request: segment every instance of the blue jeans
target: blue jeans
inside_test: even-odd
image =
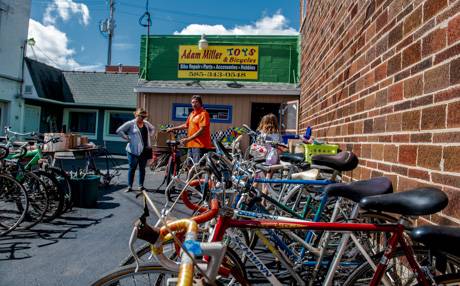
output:
[[[138,156],[127,152],[128,164],[129,164],[128,175],[128,184],[129,188],[132,188],[134,181],[135,172],[138,165],[139,165],[139,178],[138,176],[139,182],[139,186],[143,188],[145,177],[145,170],[148,159],[148,157],[143,155]]]
[[[188,151],[188,157],[192,158],[193,162],[196,163],[201,159],[204,154],[208,152],[208,149],[202,148],[189,148]]]

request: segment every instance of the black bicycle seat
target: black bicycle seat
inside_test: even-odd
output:
[[[431,249],[435,249],[442,250],[460,257],[460,249],[458,246],[460,239],[460,227],[437,226],[431,225],[428,225],[414,228],[410,234],[413,241],[422,243]]]
[[[392,181],[385,177],[377,177],[368,180],[358,181],[352,182],[348,184],[340,183],[335,184],[327,185],[324,190],[329,196],[338,197],[344,197],[351,200],[355,202],[360,202],[363,198],[377,195],[388,194],[393,192]]]
[[[365,209],[369,209],[400,214],[403,215],[409,215],[416,216],[433,214],[445,208],[448,203],[448,198],[446,194],[440,190],[435,188],[424,187],[397,193],[380,195],[363,198],[360,202],[360,206]]]
[[[180,145],[180,142],[175,140],[168,140],[167,139],[166,144],[172,146],[176,146]]]
[[[321,165],[329,167],[334,169],[338,171],[350,171],[356,168],[359,162],[358,157],[352,152],[348,151],[344,151],[334,155],[316,155],[312,156],[312,164]]]
[[[291,164],[296,164],[300,163],[305,162],[305,157],[304,153],[299,153],[291,154],[287,153],[289,154],[281,154],[280,156],[280,160],[286,162],[293,163]]]

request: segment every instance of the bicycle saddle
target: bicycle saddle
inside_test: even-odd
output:
[[[429,225],[414,228],[410,234],[413,241],[422,243],[428,247],[433,249],[437,249],[442,250],[460,257],[460,248],[458,247],[458,243],[460,240],[460,228],[458,227],[439,226]]]
[[[312,156],[312,164],[321,165],[329,167],[334,169],[338,171],[350,171],[356,168],[359,162],[358,157],[352,152],[348,151],[344,151],[334,155],[316,155]]]
[[[176,146],[180,145],[180,142],[175,140],[168,140],[167,139],[166,144],[172,146]]]
[[[280,156],[280,160],[286,162],[293,163],[291,164],[296,164],[301,163],[305,161],[305,155],[302,153],[297,153],[293,154],[281,154]]]
[[[426,187],[414,189],[407,191],[390,194],[386,194],[363,198],[360,202],[360,206],[365,209],[369,209],[395,213],[403,215],[409,215],[416,216],[433,214],[445,208],[448,202],[448,198],[446,194],[439,189]]]
[[[393,192],[392,182],[388,178],[384,177],[376,177],[368,180],[356,181],[348,184],[340,183],[327,185],[324,190],[329,196],[338,197],[343,197],[351,200],[358,203],[364,198],[372,196],[380,195],[385,194],[389,194]]]

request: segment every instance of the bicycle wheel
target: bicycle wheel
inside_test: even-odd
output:
[[[48,196],[48,202],[49,200],[48,209],[43,220],[43,221],[48,222],[53,220],[62,213],[62,210],[64,206],[64,195],[59,188],[58,182],[56,178],[51,174],[41,170],[37,170],[33,172],[35,173],[45,185]]]
[[[48,167],[46,171],[53,175],[56,179],[58,183],[58,187],[61,193],[63,194],[64,198],[64,206],[60,214],[61,214],[67,211],[72,208],[73,204],[72,199],[72,193],[71,189],[70,178],[68,174],[62,169],[57,167]]]
[[[394,257],[390,259],[387,267],[385,277],[390,281],[392,285],[417,285],[418,283],[416,276],[416,273],[413,273],[411,268],[404,253],[400,248],[395,253]],[[438,261],[442,261],[443,266],[446,263],[451,265],[457,270],[459,266],[458,261],[454,260],[450,257],[439,253],[435,253],[424,247],[418,246],[413,248],[415,257],[420,266],[431,271],[433,276],[439,276],[443,274],[439,272]],[[355,269],[349,276],[343,285],[368,285],[372,279],[374,272],[370,264],[366,261]],[[374,260],[377,264],[383,254],[383,253],[376,255]]]
[[[23,220],[25,216],[28,209],[28,199],[26,191],[22,185],[15,179],[13,177],[2,174],[0,174],[0,236],[5,235],[15,229]]]
[[[167,285],[167,280],[170,278],[177,277],[177,273],[166,269],[159,265],[155,264],[140,266],[138,272],[134,272],[136,267],[132,265],[128,266],[122,267],[108,274],[107,274],[90,285],[95,286],[104,286],[127,285],[135,285],[139,286],[144,285]]]
[[[44,217],[48,209],[48,195],[45,184],[42,182],[38,176],[31,172],[26,172],[21,181],[22,184],[26,190],[29,201],[29,205],[28,210],[21,225],[17,228],[24,229],[28,229],[34,226],[40,222]]]

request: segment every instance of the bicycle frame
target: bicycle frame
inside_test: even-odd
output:
[[[417,280],[422,285],[431,285],[415,259],[413,250],[404,237],[404,227],[402,224],[382,225],[363,223],[342,223],[320,222],[271,220],[240,220],[231,218],[231,214],[234,210],[227,210],[226,214],[219,216],[212,237],[212,241],[222,241],[228,228],[268,229],[300,229],[317,230],[341,232],[359,231],[366,232],[379,232],[392,233],[386,250],[378,265],[373,277],[369,285],[373,286],[378,284],[382,279],[390,260],[394,254],[398,245],[402,245],[401,246],[413,272],[417,274]]]

